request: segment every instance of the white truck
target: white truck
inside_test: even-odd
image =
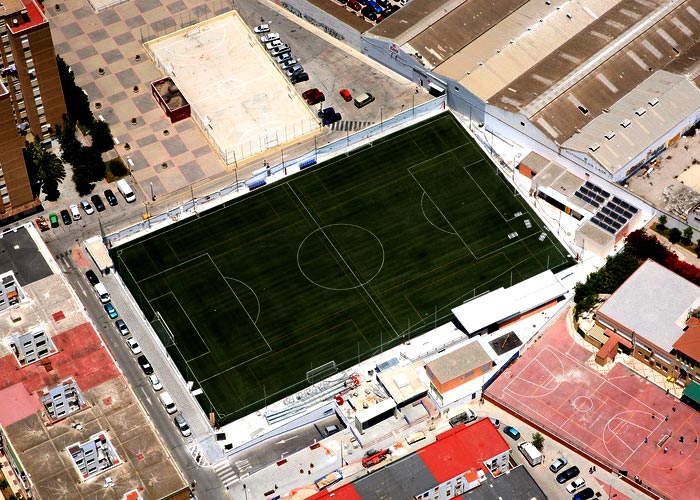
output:
[[[543,462],[543,456],[531,442],[523,442],[518,445],[519,450],[526,459],[530,464],[531,466],[535,466]]]
[[[95,263],[101,274],[109,274],[114,267],[114,264],[104,243],[100,236],[94,236],[84,241],[85,248]]]
[[[111,301],[111,297],[107,290],[105,286],[101,282],[94,285],[94,289],[100,300],[104,304],[105,304]]]

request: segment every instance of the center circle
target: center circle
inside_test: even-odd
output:
[[[593,402],[591,398],[586,396],[578,396],[573,401],[573,405],[575,410],[581,412],[590,412],[593,408]]]
[[[378,237],[372,232],[362,227],[351,224],[331,224],[317,228],[305,238],[299,246],[297,254],[297,264],[302,275],[310,282],[321,288],[334,291],[353,290],[369,284],[380,272],[384,264],[384,248]]]

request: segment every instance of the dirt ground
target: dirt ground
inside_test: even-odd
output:
[[[700,202],[700,133],[692,137],[681,137],[679,141],[658,157],[651,166],[654,170],[647,174],[648,168],[643,169],[628,181],[630,190],[654,205],[675,215],[684,220],[689,209]]]

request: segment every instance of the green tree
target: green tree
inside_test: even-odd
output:
[[[533,445],[538,451],[542,452],[542,451],[544,447],[544,436],[538,432],[534,432],[532,436],[532,441],[531,441]]]
[[[94,146],[90,146],[81,148],[80,156],[78,160],[74,165],[74,167],[80,166],[86,169],[87,179],[91,182],[97,182],[103,180],[106,174],[106,165],[98,148]]]
[[[684,245],[688,245],[691,243],[694,232],[692,228],[691,227],[687,227],[683,230],[682,237],[682,241]]]
[[[61,147],[62,157],[65,162],[73,165],[78,161],[82,149],[82,145],[77,137],[77,130],[75,122],[67,115],[63,115],[63,125],[57,125],[56,127],[58,140]]]
[[[699,238],[696,242],[695,250],[696,256],[700,258],[700,240]]]
[[[94,122],[94,117],[91,111],[88,97],[85,93],[75,82],[75,77],[69,67],[61,57],[57,55],[57,62],[60,80],[64,96],[67,106],[67,112],[72,121],[88,126]]]
[[[109,126],[106,122],[99,120],[95,120],[90,126],[90,135],[92,139],[92,144],[102,153],[109,151],[114,147],[114,140]]]
[[[681,230],[675,227],[670,229],[668,238],[670,242],[675,244],[676,243],[680,242],[682,235]]]
[[[9,487],[9,483],[5,478],[1,478],[3,479],[0,479],[0,490],[3,490]]]
[[[37,182],[46,196],[47,200],[52,201],[57,200],[60,195],[58,188],[59,183],[63,181],[66,176],[65,168],[61,160],[53,153],[45,149],[39,140],[35,140],[27,145],[27,154],[32,164],[31,168],[35,170],[37,178]]]
[[[665,226],[668,220],[666,215],[663,214],[658,217],[658,221],[657,228],[661,230],[663,230],[667,227]]]

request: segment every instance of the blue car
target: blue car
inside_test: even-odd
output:
[[[107,313],[111,319],[114,319],[118,317],[118,313],[114,307],[111,303],[104,304],[104,308]]]
[[[503,428],[503,432],[508,436],[515,440],[516,440],[520,439],[521,435],[519,431],[513,427],[509,426],[504,426]]]

